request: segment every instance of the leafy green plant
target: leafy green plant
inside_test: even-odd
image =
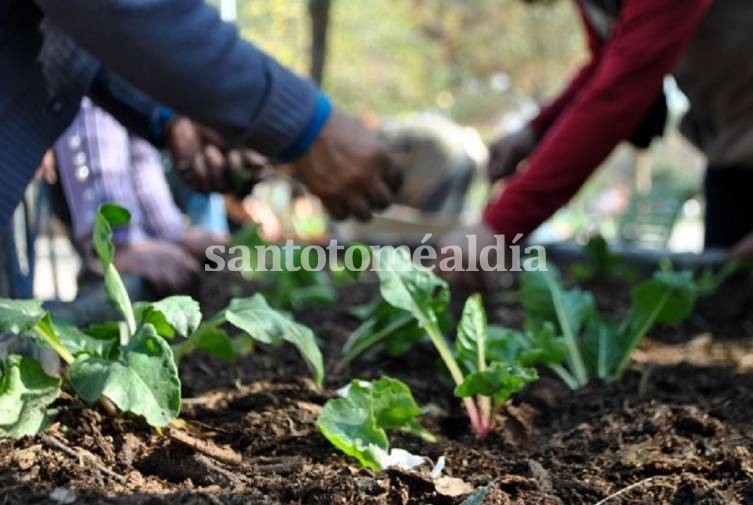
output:
[[[59,397],[62,387],[68,387],[85,402],[92,403],[105,399],[122,411],[142,416],[152,427],[166,426],[179,415],[181,404],[181,387],[174,351],[166,340],[179,336],[187,338],[175,347],[180,357],[198,348],[230,359],[254,342],[274,344],[286,341],[296,346],[313,370],[316,383],[322,383],[323,363],[313,332],[289,319],[286,315],[271,309],[261,295],[246,299],[233,300],[227,309],[203,324],[199,305],[188,296],[175,296],[157,302],[133,304],[113,263],[112,227],[127,223],[130,217],[126,209],[106,204],[99,209],[93,230],[93,245],[103,265],[105,293],[123,317],[123,321],[95,325],[83,330],[72,325],[53,320],[38,301],[0,300],[0,331],[28,335],[41,345],[53,349],[68,366],[63,378],[48,377],[37,361],[29,357],[11,356],[3,362],[0,389],[0,437],[18,437],[37,433],[47,427],[49,406]],[[222,327],[231,327],[241,333],[231,337]]]
[[[336,302],[336,291],[330,278],[324,271],[313,271],[303,267],[302,248],[288,248],[265,241],[258,233],[258,229],[255,225],[245,227],[236,233],[229,245],[231,249],[237,246],[247,247],[250,253],[250,263],[242,273],[245,278],[259,282],[263,287],[262,292],[273,307],[299,309],[309,303],[317,303],[327,305]],[[269,258],[260,258],[257,247],[266,250],[279,252],[280,258],[279,270],[267,270],[263,271],[257,268],[259,260],[265,261]]]
[[[707,276],[696,282],[691,272],[658,271],[653,278],[638,285],[632,291],[632,305],[626,317],[621,320],[597,311],[592,294],[578,288],[566,289],[563,285],[558,271],[552,265],[547,272],[526,272],[522,279],[521,298],[526,318],[526,331],[516,351],[534,363],[548,365],[572,388],[582,387],[593,378],[616,379],[622,376],[630,361],[630,357],[643,338],[656,323],[675,324],[687,318],[691,313],[697,299],[714,288],[713,280]]]
[[[226,360],[233,360],[236,356],[246,354],[252,351],[256,343],[275,345],[285,342],[294,345],[312,370],[315,382],[320,386],[324,377],[323,358],[316,342],[316,337],[311,329],[293,320],[288,315],[273,308],[269,305],[263,295],[257,294],[252,297],[232,300],[227,308],[205,322],[183,342],[175,346],[176,356],[180,358],[196,350],[201,350],[215,355]],[[241,332],[231,337],[224,327],[228,327]]]
[[[393,252],[382,251],[379,274],[381,295],[386,302],[409,313],[428,335],[455,384],[455,395],[462,399],[472,426],[478,438],[484,438],[491,428],[492,412],[494,407],[503,403],[513,394],[519,391],[528,383],[537,379],[536,372],[515,362],[489,361],[487,318],[479,295],[473,296],[466,303],[457,331],[457,337],[454,348],[447,340],[440,325],[440,315],[447,312],[449,301],[449,288],[446,282],[427,270],[416,267],[407,252],[398,249]]]
[[[376,302],[357,307],[351,311],[352,315],[362,321],[361,325],[351,334],[343,346],[341,352],[340,363],[344,366],[368,351],[383,351],[393,358],[403,355],[417,343],[430,340],[428,335],[411,313],[388,303],[384,299],[380,299]],[[444,332],[451,330],[452,324],[447,311],[441,310],[437,315],[441,327]]]
[[[607,240],[601,235],[597,234],[589,239],[583,248],[586,258],[586,262],[577,262],[570,266],[569,273],[574,280],[582,282],[596,278],[607,279],[631,283],[637,278],[637,272],[632,268],[625,264],[623,259],[620,255],[613,253]]]
[[[416,403],[408,386],[398,380],[386,376],[372,383],[353,380],[342,397],[328,400],[317,420],[317,425],[324,436],[336,447],[346,454],[357,459],[363,466],[377,470],[387,467],[391,450],[387,431],[397,430],[409,433],[433,442],[435,438],[418,423],[418,419],[422,414],[422,410]]]

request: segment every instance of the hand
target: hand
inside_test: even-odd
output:
[[[437,263],[437,273],[455,286],[471,289],[482,289],[484,285],[484,273],[480,267],[480,254],[485,247],[496,246],[496,239],[495,232],[484,223],[479,223],[474,225],[460,228],[449,233],[439,241],[439,257]],[[467,271],[471,258],[470,242],[468,236],[475,237],[476,241],[475,253],[476,267],[480,271]],[[459,261],[464,271],[450,270],[441,270],[442,260],[448,259],[449,266],[458,267],[451,258],[458,256],[454,253],[459,250],[460,254]],[[496,257],[491,253],[488,260],[491,264],[496,265]],[[450,248],[447,252],[442,251],[446,248]]]
[[[494,142],[489,146],[490,158],[488,165],[488,178],[493,182],[514,174],[518,167],[518,165],[530,155],[536,146],[537,142],[536,134],[531,127],[525,127],[517,132],[502,138]]]
[[[732,249],[730,255],[732,259],[741,260],[749,259],[753,259],[753,232],[746,237],[735,245]]]
[[[375,134],[366,129],[356,120],[340,112],[335,110],[323,129],[319,138],[308,153],[293,162],[296,173],[313,194],[319,197],[328,211],[335,219],[342,220],[352,214],[360,220],[369,220],[374,210],[382,210],[389,206],[400,185],[399,173],[390,160],[384,147],[379,143]]]
[[[226,149],[221,137],[217,132],[196,123],[185,117],[179,116],[168,122],[166,129],[166,144],[171,154],[176,167],[193,188],[201,192],[233,193],[246,196],[259,180],[257,176],[267,161],[249,149]]]
[[[180,240],[180,246],[194,258],[199,261],[203,261],[206,257],[206,252],[209,247],[216,245],[222,245],[226,243],[229,238],[223,234],[214,233],[199,226],[192,226],[186,230]]]
[[[46,151],[42,160],[35,174],[35,178],[43,180],[49,185],[54,185],[57,180],[56,166],[54,153],[52,149]]]
[[[187,252],[178,245],[166,241],[146,240],[132,245],[117,247],[113,263],[121,273],[128,273],[137,275],[151,283],[160,294],[177,293],[187,287],[191,279],[191,275],[199,270],[199,263]]]

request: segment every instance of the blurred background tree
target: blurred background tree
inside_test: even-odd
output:
[[[478,127],[487,132],[496,128],[503,116],[544,100],[561,86],[584,55],[584,43],[572,2],[561,1],[548,5],[528,6],[521,0],[472,0],[464,2],[453,0],[238,0],[238,25],[243,35],[300,72],[308,74],[322,65],[312,62],[310,13],[320,15],[331,4],[329,16],[329,40],[323,85],[339,104],[356,113],[367,112],[385,115],[440,109],[455,120]]]

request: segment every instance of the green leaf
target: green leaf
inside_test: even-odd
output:
[[[632,291],[632,316],[637,320],[654,318],[656,322],[673,324],[683,321],[691,314],[698,296],[698,289],[693,279],[692,272],[673,272],[663,271],[657,273],[654,278],[641,284]]]
[[[243,331],[259,342],[267,344],[278,344],[284,341],[291,343],[296,347],[313,371],[315,382],[320,385],[323,381],[324,373],[323,359],[316,342],[316,337],[311,329],[292,320],[287,315],[272,308],[261,294],[249,298],[232,300],[221,316],[230,324]]]
[[[125,209],[113,204],[104,204],[99,207],[94,222],[92,238],[94,248],[102,264],[105,277],[104,285],[108,298],[113,305],[125,318],[130,333],[134,333],[136,324],[132,305],[127,291],[119,274],[112,263],[115,250],[112,241],[112,227],[124,225],[130,221],[130,213]]]
[[[33,328],[47,313],[42,306],[42,302],[37,300],[22,300],[0,299],[0,334],[7,331],[16,334],[27,331]]]
[[[489,362],[513,363],[518,361],[521,355],[528,348],[528,343],[523,334],[519,331],[498,325],[490,324],[487,329],[487,357]]]
[[[128,210],[115,204],[106,203],[100,206],[96,214],[92,238],[94,248],[103,266],[109,266],[112,262],[114,254],[114,246],[112,242],[112,228],[115,227],[125,225],[130,221],[130,214]]]
[[[422,327],[434,325],[438,327],[440,323],[437,314],[446,311],[449,304],[449,287],[447,283],[429,271],[417,268],[412,262],[408,252],[399,248],[392,251],[382,250],[380,254],[379,270],[380,290],[383,299],[394,306],[409,312],[414,316]]]
[[[113,322],[97,323],[92,324],[85,329],[85,333],[95,338],[105,340],[113,339],[117,341],[120,337],[122,322],[112,321]]]
[[[352,381],[346,397],[329,400],[325,405],[321,414],[317,420],[317,425],[324,436],[336,447],[346,454],[357,459],[362,465],[375,470],[380,470],[380,454],[389,451],[390,446],[386,430],[404,430],[426,438],[432,438],[416,421],[423,412],[416,403],[407,385],[395,379],[384,377],[371,384],[363,385],[357,380]]]
[[[415,401],[409,387],[405,384],[398,380],[387,377],[383,377],[376,381],[368,388],[373,402],[374,413],[379,426],[386,429],[399,429],[415,418],[421,415],[422,411]]]
[[[542,325],[538,330],[526,332],[525,338],[528,343],[525,350],[520,355],[518,361],[522,366],[547,365],[558,365],[564,362],[567,357],[567,345],[563,337],[557,335],[555,325],[548,322]]]
[[[474,372],[486,368],[486,362],[488,330],[487,321],[482,299],[480,294],[476,294],[467,299],[457,330],[458,334],[455,344],[455,350],[459,360],[465,367],[467,371]]]
[[[54,326],[50,315],[47,314],[37,323],[32,334],[41,344],[48,346],[54,350],[69,365],[74,361],[74,357],[61,340]]]
[[[156,302],[137,302],[133,307],[139,322],[152,324],[160,335],[166,338],[170,338],[177,334],[186,337],[192,334],[200,326],[202,315],[199,303],[189,296],[172,296]]]
[[[348,265],[346,261],[340,261],[339,264],[343,269],[343,273],[352,280],[359,280],[368,269],[364,270],[355,269],[364,265],[370,265],[373,261],[371,248],[366,244],[360,242],[356,242],[348,245],[345,249],[343,259],[346,255],[350,255],[352,260],[350,265],[357,268],[348,268]]]
[[[130,412],[143,416],[150,425],[159,427],[166,426],[179,415],[181,402],[181,385],[171,349],[167,343],[150,324],[142,325],[133,336],[128,346],[122,349],[122,356],[118,361],[112,361],[93,356],[85,355],[79,356],[70,368],[69,379],[74,389],[83,400],[93,404],[101,396],[108,397],[122,412]]]
[[[203,351],[207,353],[229,362],[235,361],[238,355],[242,355],[235,346],[233,340],[226,332],[218,328],[211,326],[201,328],[190,336],[187,340],[179,344],[174,347],[175,355],[178,361],[188,355],[197,350]]]
[[[521,276],[521,281],[520,298],[525,316],[527,329],[538,330],[545,322],[557,322],[557,314],[553,303],[550,289],[545,272],[533,271],[526,271]],[[550,271],[557,272],[552,265],[547,265]]]
[[[530,331],[524,334],[518,331],[494,325],[489,326],[487,345],[488,362],[516,363],[526,367],[538,365],[559,365],[566,359],[567,350],[563,337],[557,336],[554,325],[550,323],[544,323],[538,331]]]
[[[52,321],[52,326],[62,345],[74,356],[85,353],[106,358],[110,358],[117,349],[119,342],[119,334],[109,335],[104,338],[90,335],[80,330],[72,324],[58,321]]]
[[[624,354],[629,343],[620,331],[618,323],[605,317],[594,317],[588,323],[584,331],[584,358],[589,370],[590,375],[605,379],[612,378]]]
[[[396,429],[407,432],[431,442],[435,441],[434,437],[417,422],[423,412],[416,402],[409,387],[401,381],[387,377],[382,377],[370,385],[370,391],[373,401],[374,414],[377,420],[377,425],[387,430]]]
[[[60,393],[61,380],[47,376],[38,362],[30,358],[13,355],[7,358],[3,364],[2,373],[0,380],[0,438],[12,437],[17,438],[34,435],[44,430],[48,424],[47,407],[59,397]]]
[[[563,331],[562,324],[566,324],[574,334],[578,334],[587,320],[594,311],[594,303],[592,295],[577,288],[568,290],[563,287],[559,272],[554,266],[550,265],[548,271],[533,271],[524,273],[521,282],[521,300],[529,328],[538,330],[545,323],[558,323]],[[562,309],[562,314],[558,313],[558,307]]]
[[[619,377],[623,372],[629,363],[630,357],[646,334],[655,323],[675,324],[681,322],[691,315],[693,309],[698,296],[703,293],[705,287],[695,284],[692,272],[659,271],[652,279],[641,284],[634,289],[632,295],[632,305],[630,314],[620,327],[619,336],[621,358],[619,364],[614,372],[614,377]]]
[[[355,306],[348,309],[348,314],[362,322],[372,317],[380,310],[380,306],[386,305],[389,307],[393,307],[380,299],[378,300],[366,303]]]
[[[546,323],[556,323],[562,333],[567,349],[567,361],[579,384],[585,384],[588,379],[587,372],[582,355],[580,334],[585,324],[595,313],[595,308],[593,298],[591,294],[578,289],[566,290],[562,286],[558,270],[550,265],[548,271],[525,272],[521,293],[529,332],[535,334],[540,331]]]
[[[329,400],[325,405],[316,423],[322,433],[331,443],[345,454],[358,460],[362,466],[376,470],[381,470],[377,450],[389,451],[389,441],[385,430],[377,426],[371,394],[367,389],[360,386],[358,381],[353,380],[347,397]]]
[[[500,403],[506,401],[509,397],[523,389],[526,385],[538,379],[538,375],[534,369],[521,367],[517,365],[510,365],[499,363],[493,363],[488,369],[468,375],[463,383],[455,389],[455,396],[462,398],[474,397],[479,395],[493,398]]]
[[[327,282],[324,280],[314,285],[297,287],[290,292],[289,305],[295,309],[300,310],[309,304],[332,305],[337,299],[337,295],[335,289]]]
[[[448,283],[430,271],[416,266],[412,261],[408,248],[399,247],[381,250],[377,267],[382,297],[386,302],[411,314],[417,321],[420,327],[426,331],[453,379],[456,384],[463,383],[463,373],[454,356],[453,350],[444,335],[442,326],[443,320],[438,314],[446,315],[450,296]],[[472,419],[476,416],[476,407],[470,401],[466,406]]]
[[[397,308],[381,299],[378,304],[370,306],[370,312],[366,319],[350,336],[344,345],[342,351],[341,363],[347,363],[371,349],[385,350],[391,357],[396,357],[405,353],[416,343],[427,339],[426,331],[421,328],[413,316],[406,311]]]
[[[259,226],[255,224],[247,224],[234,234],[228,244],[228,247],[243,246],[248,247],[253,254],[256,250],[256,246],[266,246],[270,244],[263,239],[259,233]]]

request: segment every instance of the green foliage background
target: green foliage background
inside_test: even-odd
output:
[[[386,115],[441,108],[456,120],[484,128],[495,124],[504,112],[518,108],[524,96],[539,102],[551,95],[564,83],[584,54],[584,43],[573,3],[563,0],[530,6],[521,0],[333,0],[329,51],[324,86],[340,104],[354,113],[369,112]],[[306,0],[238,0],[238,24],[243,35],[299,72],[306,73],[309,65],[309,26]],[[491,86],[492,78],[509,77],[510,87],[501,91]]]

